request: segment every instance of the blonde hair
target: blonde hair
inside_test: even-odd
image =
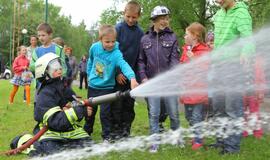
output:
[[[201,24],[197,22],[195,22],[191,24],[185,29],[188,31],[197,38],[199,42],[205,42],[206,32],[206,31],[205,27]]]
[[[65,43],[63,39],[60,37],[56,37],[51,41],[61,46],[62,47],[64,47]]]
[[[28,49],[27,48],[25,45],[20,45],[22,46],[17,47],[17,55],[18,57],[21,53],[22,48]]]
[[[23,49],[21,48],[28,48],[24,45],[20,45],[22,46],[17,47],[17,52],[19,52]]]
[[[126,4],[124,12],[128,11],[126,10],[133,12],[137,12],[139,16],[141,13],[141,7],[139,3],[140,2],[134,1],[136,0],[132,0],[130,1]]]
[[[99,29],[99,37],[100,41],[104,36],[111,34],[115,35],[116,38],[117,34],[117,33],[114,26],[113,25],[109,25],[105,24],[106,25],[101,25]]]

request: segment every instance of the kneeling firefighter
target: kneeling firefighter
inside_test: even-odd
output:
[[[56,54],[52,53],[48,53],[38,59],[35,64],[35,72],[36,78],[41,84],[37,91],[36,90],[34,109],[34,119],[38,122],[34,130],[34,134],[38,133],[40,129],[46,126],[48,130],[30,147],[23,152],[32,156],[46,155],[58,152],[63,150],[72,148],[77,147],[82,147],[86,145],[90,145],[92,142],[91,138],[78,123],[86,116],[90,116],[92,113],[92,109],[90,106],[86,107],[81,105],[76,101],[75,93],[68,87],[64,87],[64,82],[62,78],[62,66],[59,58]],[[23,144],[25,141],[29,140],[29,136],[26,136],[18,136],[14,138],[11,144],[12,148],[20,147],[19,145]]]

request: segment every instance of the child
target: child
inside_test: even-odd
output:
[[[62,79],[62,65],[60,61],[60,57],[53,53],[48,53],[41,57],[36,61],[35,70],[36,79],[40,82],[40,86],[36,93],[35,98],[34,113],[34,117],[37,122],[37,124],[34,130],[35,135],[42,127],[46,125],[48,129],[33,146],[31,146],[27,153],[31,156],[44,155],[52,154],[61,151],[65,149],[70,149],[84,146],[91,142],[91,138],[83,129],[78,123],[87,115],[91,115],[91,107],[87,107],[79,105],[74,100],[75,93],[69,88],[64,86],[64,83]],[[11,143],[14,148],[19,147],[18,145],[20,141],[15,138]],[[74,101],[71,103],[67,102]]]
[[[14,98],[18,90],[19,86],[24,86],[26,93],[26,102],[29,107],[30,103],[30,91],[31,77],[22,77],[23,72],[25,72],[26,73],[29,67],[29,61],[27,58],[27,48],[24,46],[20,46],[18,49],[18,55],[15,59],[13,63],[13,66],[14,76],[11,82],[13,85],[13,89],[10,94],[9,103],[12,104],[13,104]],[[25,76],[27,76],[26,74]],[[29,75],[29,72],[28,73]]]
[[[27,57],[29,60],[30,61],[31,61],[32,55],[34,51],[37,47],[38,40],[37,36],[33,35],[31,36],[30,37],[30,45],[31,46],[27,47]]]
[[[124,60],[129,64],[135,73],[137,69],[137,60],[138,58],[140,41],[143,35],[143,31],[139,26],[137,22],[139,18],[141,13],[141,9],[140,4],[136,1],[131,0],[127,3],[125,7],[123,15],[124,21],[117,24],[116,23],[117,39],[119,43],[119,48],[123,55]],[[111,103],[115,104],[112,108],[113,121],[114,121],[113,127],[113,131],[115,135],[116,139],[123,137],[127,137],[130,135],[130,131],[132,123],[135,117],[134,104],[135,100],[130,97],[123,99],[119,100],[118,103]],[[124,91],[130,90],[130,85],[125,76],[119,71],[117,77],[116,90]]]
[[[207,120],[212,117],[213,117],[214,113],[213,111],[212,100],[212,96],[213,94],[211,89],[209,90],[208,91],[208,102],[209,103],[205,104],[203,114],[204,112],[204,119]],[[214,33],[211,31],[210,30],[207,34],[206,39],[205,41],[208,46],[211,52],[214,48]],[[208,81],[211,81],[212,76],[210,75],[212,74],[208,74]]]
[[[69,59],[67,55],[64,53],[65,57],[65,62],[67,69],[66,75],[65,78],[65,84],[70,87],[72,87],[68,84],[70,83],[68,82],[70,77],[72,76],[72,71],[71,67],[69,63]],[[61,47],[63,47],[60,49],[64,49],[65,52],[65,44],[64,40],[60,37],[54,37],[56,38],[52,39],[52,42],[60,46]]]
[[[27,47],[27,57],[29,61],[31,61],[32,55],[32,54],[37,47],[38,38],[34,35],[31,35],[30,38],[30,45],[31,46]],[[24,102],[26,102],[26,92],[24,88]]]
[[[85,85],[85,89],[86,89],[88,88],[87,75],[86,71],[87,67],[87,60],[86,55],[83,55],[80,62],[78,66],[80,75],[80,82],[79,89],[82,89],[82,84],[84,80]]]
[[[245,127],[250,127],[252,128],[247,128],[252,130],[253,134],[254,137],[260,139],[263,135],[263,131],[260,121],[259,123],[260,118],[259,114],[260,110],[260,103],[262,103],[263,102],[266,86],[265,87],[266,81],[263,66],[264,61],[261,57],[257,56],[256,58],[255,56],[254,72],[253,74],[255,75],[254,84],[255,85],[254,90],[255,88],[254,92],[246,93],[246,96],[245,94],[243,102],[244,106],[244,117],[247,123],[247,126]],[[251,120],[255,120],[253,119],[256,118],[256,122],[255,126],[248,126],[248,122]],[[243,133],[243,137],[247,137],[249,134],[249,133],[246,129]]]
[[[34,50],[30,64],[30,70],[34,73],[35,68],[35,64],[36,60],[46,54],[51,52],[54,53],[60,57],[63,69],[63,76],[66,77],[67,72],[67,68],[65,60],[65,55],[62,50],[64,50],[60,46],[54,43],[52,43],[52,38],[53,30],[49,24],[45,23],[41,23],[37,28],[37,32],[39,40],[40,41],[42,45]]]
[[[72,74],[68,77],[68,85],[71,86],[74,79],[76,79],[77,74],[78,70],[77,61],[76,57],[74,56],[72,51],[73,51],[71,47],[65,47],[65,53],[68,59],[68,61],[71,71]]]
[[[199,89],[205,90],[205,92],[195,93],[185,93],[180,97],[180,101],[184,104],[185,108],[185,116],[191,127],[198,123],[203,121],[203,112],[204,104],[208,102],[207,85],[207,65],[200,63],[200,66],[194,66],[194,67],[200,75],[190,75],[183,73],[183,74],[187,80],[185,80],[186,84],[185,83],[186,90],[192,89],[201,90]],[[185,41],[185,45],[183,47],[183,53],[180,59],[180,63],[188,63],[194,59],[207,53],[211,50],[210,49],[205,42],[205,37],[206,31],[204,26],[199,23],[195,22],[186,28],[186,32],[184,37]],[[200,132],[195,129],[194,133],[195,137],[192,142],[192,149],[197,150],[203,146],[202,138],[200,136]],[[200,79],[194,82],[192,77],[196,76],[196,79]],[[201,73],[203,73],[202,75],[201,77]]]
[[[206,39],[206,43],[211,50],[215,49],[214,48],[214,33],[210,31],[210,32],[207,33]]]
[[[163,6],[156,6],[151,13],[151,18],[153,25],[147,33],[142,37],[140,45],[140,53],[138,61],[139,70],[138,70],[142,83],[146,82],[149,79],[154,77],[159,74],[168,70],[179,63],[179,48],[176,36],[173,32],[169,27],[169,16],[170,12],[167,7]],[[171,126],[170,126],[173,131],[179,128],[179,107],[176,95],[169,97],[150,97],[146,98],[149,111],[150,134],[159,134],[159,120],[161,101],[164,100],[167,112],[170,118]],[[155,143],[150,147],[150,152],[157,152],[159,145]]]
[[[87,65],[88,85],[88,97],[94,97],[114,92],[115,82],[115,78],[117,70],[117,67],[119,67],[121,71],[130,82],[130,87],[131,89],[135,88],[138,84],[135,78],[135,75],[133,71],[126,61],[123,58],[122,54],[119,49],[119,45],[116,41],[116,37],[117,35],[116,31],[114,27],[110,25],[102,25],[99,30],[99,41],[93,44],[90,48],[89,53],[89,57]],[[110,104],[102,104],[100,108],[100,116],[102,128],[102,137],[104,141],[109,141],[111,138],[111,129],[112,125],[111,120],[111,111]],[[86,121],[85,129],[90,135],[92,132],[96,112],[97,110],[97,106],[93,106],[93,114]]]

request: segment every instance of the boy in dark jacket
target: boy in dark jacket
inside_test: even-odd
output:
[[[119,43],[119,48],[123,55],[124,60],[131,66],[132,70],[136,73],[137,67],[137,62],[139,53],[139,49],[140,41],[143,35],[143,31],[139,26],[137,20],[139,19],[141,12],[141,8],[139,3],[135,1],[129,1],[125,7],[124,14],[124,21],[117,24],[116,23],[117,39]],[[135,117],[134,104],[135,100],[130,97],[128,98],[122,99],[112,104],[113,125],[112,132],[112,137],[117,139],[123,137],[128,137],[130,134],[131,125]],[[126,77],[119,71],[116,79],[117,81],[116,86],[116,90],[122,91],[131,90],[130,85]]]

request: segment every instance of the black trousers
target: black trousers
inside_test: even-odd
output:
[[[80,83],[79,88],[82,89],[83,80],[85,84],[85,89],[89,88],[88,87],[87,77],[87,73],[85,72],[80,72]]]
[[[135,116],[134,105],[135,101],[134,99],[130,97],[126,97],[126,98],[120,100],[116,102],[111,105],[112,121],[113,125],[112,126],[112,138],[116,138],[128,137],[130,134],[131,127],[133,120],[134,122]],[[116,88],[117,91],[125,91],[130,90],[130,83],[129,83],[125,85],[121,85],[117,84],[115,88]]]
[[[41,156],[48,155],[63,151],[63,150],[70,149],[81,148],[92,145],[92,141],[89,136],[89,138],[74,139],[70,139],[54,140],[53,139],[47,140],[37,141],[33,144],[35,150],[30,151],[29,156],[32,157],[37,156]]]
[[[102,129],[102,138],[105,139],[109,139],[111,135],[112,121],[111,108],[111,104],[114,103],[114,102],[110,103],[105,103],[100,105],[100,118]],[[94,124],[95,120],[95,116],[97,112],[98,108],[98,106],[92,106],[93,108],[93,112],[91,116],[85,118],[86,122],[84,126],[84,129],[90,136],[93,132]],[[109,94],[114,92],[114,89],[101,90],[88,87],[88,98],[91,97],[95,97],[105,95],[105,94]]]

